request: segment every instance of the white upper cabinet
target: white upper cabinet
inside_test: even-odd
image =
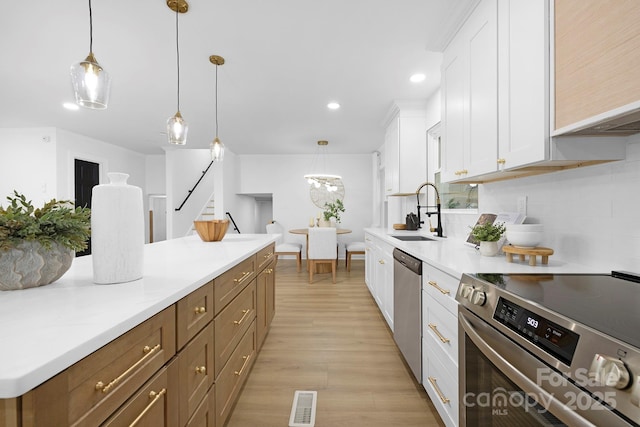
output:
[[[479,4],[443,53],[442,84],[442,136],[443,140],[442,181],[450,181],[480,174],[495,170],[497,153],[498,121],[497,12],[497,0],[485,0]]]
[[[410,193],[414,193],[421,183],[426,181],[427,160],[426,149],[426,111],[423,103],[397,103],[390,113],[385,138],[385,195],[394,195]]]
[[[481,0],[444,50],[442,72],[442,181],[447,182],[488,182],[625,159],[625,142],[614,138],[603,138],[596,140],[586,138],[550,139],[551,84],[550,79],[550,0]]]

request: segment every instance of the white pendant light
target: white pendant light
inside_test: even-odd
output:
[[[70,72],[72,84],[77,104],[83,107],[91,109],[106,109],[108,105],[110,90],[111,79],[109,75],[98,63],[93,53],[92,48],[93,39],[92,14],[91,0],[89,0],[90,45],[89,54],[84,60],[71,66]]]
[[[308,183],[316,188],[324,187],[324,190],[328,192],[335,192],[342,186],[341,177],[340,175],[330,174],[325,173],[326,169],[326,161],[325,157],[326,153],[326,148],[328,145],[328,141],[324,140],[317,141],[318,146],[312,167],[313,172],[305,175],[304,176]],[[322,163],[319,167],[318,163]],[[321,166],[321,170],[317,169]]]
[[[218,67],[224,64],[225,62],[224,58],[220,56],[215,55],[211,55],[209,58],[210,62],[216,65],[215,84],[215,136],[214,140],[210,143],[211,161],[223,162],[225,147],[218,137]]]
[[[188,3],[184,0],[167,0],[167,6],[176,13],[176,40],[177,86],[177,111],[174,116],[170,117],[167,121],[167,134],[169,143],[176,145],[185,145],[187,140],[188,128],[188,124],[183,118],[180,112],[180,67],[179,44],[179,13],[186,13],[188,9]]]

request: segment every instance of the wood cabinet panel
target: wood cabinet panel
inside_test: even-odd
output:
[[[252,326],[256,315],[256,290],[255,281],[252,284],[246,287],[223,311],[218,314],[214,320],[215,352],[215,376],[217,377],[231,355],[247,330]]]
[[[219,375],[216,380],[216,425],[223,426],[231,413],[237,397],[243,385],[254,362],[256,354],[256,337],[255,320],[251,325],[230,357],[228,362]]]
[[[179,418],[181,426],[186,425],[200,403],[207,394],[214,381],[214,345],[213,324],[210,324],[199,333],[180,353],[178,357],[178,387],[180,398],[178,404]]]
[[[176,412],[170,407],[174,406],[178,395],[177,390],[169,388],[167,368],[163,368],[160,372],[132,397],[115,413],[101,426],[105,427],[134,426],[139,427],[171,427],[177,425]]]
[[[240,293],[256,276],[256,256],[251,256],[226,272],[221,275],[214,280],[214,311],[216,315]]]
[[[185,427],[215,427],[216,418],[215,405],[215,386],[212,386],[208,393],[196,409],[193,415]]]
[[[213,288],[213,282],[210,282],[190,294],[177,302],[177,324],[176,328],[177,340],[177,348],[180,349],[214,318]]]
[[[257,270],[258,272],[265,268],[274,258],[275,254],[275,243],[268,246],[257,252],[256,257]]]
[[[256,320],[257,348],[260,349],[265,338],[272,320],[275,313],[275,262],[271,262],[265,269],[258,274],[256,281]]]
[[[555,0],[555,130],[633,102],[640,100],[640,81],[637,77],[637,71],[640,67],[640,2],[633,0]]]

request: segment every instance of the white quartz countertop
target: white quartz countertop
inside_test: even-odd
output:
[[[56,282],[42,287],[12,291],[0,291],[0,398],[17,397],[32,389],[167,307],[274,241],[275,237],[265,234],[246,235],[227,234],[221,242],[203,242],[197,235],[145,245],[143,278],[132,282],[108,285],[92,284],[92,256],[76,258],[68,272]]]
[[[528,265],[529,258],[527,256],[525,262],[520,262],[518,256],[514,255],[513,262],[509,263],[503,253],[492,257],[482,256],[473,246],[465,243],[465,239],[454,237],[438,238],[422,230],[414,231],[390,230],[383,228],[365,228],[364,231],[417,258],[459,279],[463,273],[534,273],[538,274],[555,273],[571,273],[575,274],[588,273],[602,273],[609,274],[610,271],[596,270],[592,267],[579,264],[565,262],[553,255],[549,256],[548,264],[541,264],[541,257],[537,256],[537,266]],[[418,234],[437,239],[433,241],[403,241],[390,236]]]

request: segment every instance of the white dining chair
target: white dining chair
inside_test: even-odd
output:
[[[347,271],[350,272],[351,265],[352,255],[356,254],[365,255],[365,242],[350,242],[345,245],[345,263]]]
[[[302,244],[296,243],[284,242],[284,230],[280,224],[275,222],[275,221],[266,225],[267,234],[274,235],[278,235],[276,238],[275,254],[276,258],[276,265],[279,255],[292,255],[296,257],[297,263],[297,272],[300,272],[301,268],[301,258]]]
[[[313,276],[316,269],[316,265],[321,264],[331,264],[332,280],[336,284],[337,254],[337,239],[336,228],[330,227],[319,227],[317,228],[309,228],[308,233],[308,244],[309,280],[310,285],[313,281]]]

